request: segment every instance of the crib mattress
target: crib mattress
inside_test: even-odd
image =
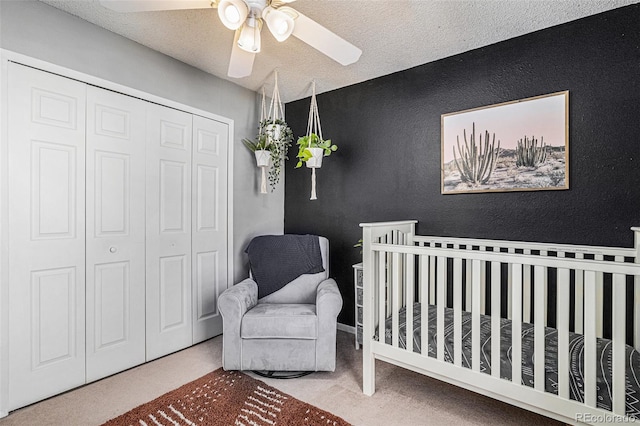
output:
[[[610,411],[612,404],[611,377],[612,340],[598,338],[597,343],[597,406]],[[640,419],[640,385],[639,381],[640,371],[640,353],[633,348],[627,345],[626,350],[626,412],[628,416]],[[584,336],[580,334],[570,333],[569,341],[570,369],[570,399],[584,402],[583,366],[584,362]],[[545,388],[547,392],[557,394],[557,329],[545,327]],[[534,324],[522,323],[522,385],[534,387]],[[502,318],[500,335],[501,339],[500,376],[505,379],[511,380],[511,345],[512,337],[510,320]],[[491,375],[491,316],[481,315],[480,320],[481,349],[480,370]],[[471,313],[462,311],[462,363],[465,368],[471,368]],[[453,363],[453,309],[445,308],[445,361]],[[430,305],[428,312],[428,355],[436,358],[437,330],[436,320],[437,316],[436,307]],[[421,341],[421,311],[420,302],[413,305],[414,318],[413,351],[422,354]],[[399,345],[406,349],[406,308],[402,308],[399,317]],[[391,345],[391,333],[392,319],[388,317],[385,324],[385,342]]]

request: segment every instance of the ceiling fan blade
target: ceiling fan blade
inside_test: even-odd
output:
[[[255,53],[251,53],[241,49],[238,45],[238,39],[240,34],[240,30],[236,30],[229,64],[228,73],[228,77],[239,78],[250,76],[251,74],[255,57]]]
[[[157,11],[166,10],[197,9],[212,8],[212,0],[99,0],[100,4],[106,8],[122,13],[131,12]]]
[[[278,8],[289,3],[296,1],[297,0],[272,0],[270,4],[268,4],[272,7],[277,9]]]
[[[360,58],[363,51],[311,19],[297,11],[285,6],[278,9],[290,13],[295,16],[294,21],[295,23],[292,35],[298,38],[339,63],[346,66],[355,62]]]

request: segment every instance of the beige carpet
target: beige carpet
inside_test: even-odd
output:
[[[428,425],[485,426],[550,425],[562,425],[550,419],[500,402],[479,394],[471,392],[383,362],[376,362],[377,392],[370,398],[362,393],[362,351],[354,348],[354,335],[342,332],[338,332],[337,371],[316,373],[294,380],[259,379],[298,399],[330,412],[357,426]],[[220,336],[195,346],[13,412],[0,421],[0,426],[90,426],[99,425],[221,367],[222,337]]]
[[[268,385],[263,382],[236,371],[225,371],[220,368],[175,390],[161,396],[105,423],[104,426],[154,425],[191,426],[195,425],[208,426],[244,425],[258,426],[286,425],[333,426],[349,426],[346,421],[328,412],[301,401]]]

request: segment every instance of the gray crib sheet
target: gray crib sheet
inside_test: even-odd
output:
[[[597,407],[610,411],[612,406],[611,374],[612,352],[612,340],[597,338]],[[569,385],[571,399],[584,402],[583,368],[584,364],[584,336],[580,334],[570,333],[569,341],[570,369]],[[626,345],[626,412],[628,416],[640,419],[640,405],[639,398],[640,353],[633,348]],[[557,394],[557,332],[555,328],[545,327],[545,388],[547,392]],[[534,387],[534,325],[529,323],[522,323],[522,385]],[[500,377],[511,380],[512,341],[511,332],[511,323],[509,319],[501,318],[501,338]],[[491,316],[481,315],[480,323],[481,349],[480,370],[491,375]],[[471,313],[462,311],[462,363],[465,368],[471,368]],[[453,362],[453,309],[445,307],[445,362]],[[428,312],[428,355],[436,358],[437,330],[436,320],[437,316],[436,307],[430,305]],[[421,354],[421,310],[420,303],[415,303],[413,307],[414,316],[413,351]],[[402,308],[399,317],[399,345],[406,349],[406,308]],[[391,345],[391,332],[392,320],[390,316],[385,323],[385,342]]]

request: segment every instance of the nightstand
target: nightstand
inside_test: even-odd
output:
[[[353,265],[354,273],[355,304],[355,326],[356,330],[355,341],[355,346],[358,350],[362,344],[363,328],[363,266],[362,262],[357,264]]]

